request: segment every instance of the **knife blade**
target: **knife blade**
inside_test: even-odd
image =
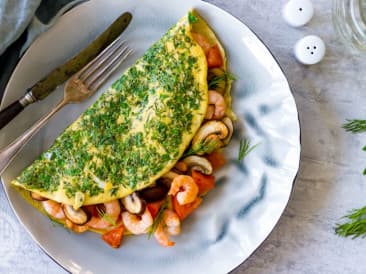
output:
[[[0,129],[6,125],[27,106],[37,101],[45,98],[61,84],[68,80],[71,76],[77,72],[93,59],[105,48],[120,35],[127,27],[132,19],[132,13],[126,12],[120,16],[101,34],[83,50],[60,66],[56,68],[30,88],[28,89],[24,96],[17,101],[11,104],[0,112]]]

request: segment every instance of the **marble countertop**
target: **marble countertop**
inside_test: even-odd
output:
[[[312,21],[305,27],[297,29],[291,28],[285,24],[281,17],[281,8],[286,1],[264,0],[207,0],[211,3],[227,11],[248,25],[267,45],[281,64],[293,89],[300,116],[302,132],[302,149],[301,164],[293,195],[283,216],[272,233],[256,252],[243,264],[232,272],[236,274],[283,273],[353,273],[366,273],[366,265],[364,261],[366,250],[366,240],[362,239],[351,240],[338,237],[334,233],[334,226],[348,210],[366,205],[366,182],[362,172],[366,165],[366,154],[361,149],[366,143],[365,135],[352,135],[341,129],[341,124],[348,118],[365,118],[366,105],[363,101],[366,83],[366,55],[357,55],[349,53],[338,41],[333,30],[331,20],[331,1],[325,0],[313,1],[315,6],[315,15]],[[48,257],[32,240],[16,219],[6,199],[4,192],[0,190],[0,273],[67,273]],[[319,35],[325,40],[327,47],[326,57],[320,64],[308,67],[297,64],[292,53],[292,47],[299,38],[311,34]],[[13,247],[15,242],[20,243],[17,248]]]

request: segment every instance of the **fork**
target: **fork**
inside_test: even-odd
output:
[[[131,54],[132,50],[127,46],[125,41],[119,37],[114,41],[94,59],[78,72],[69,79],[66,84],[64,90],[64,98],[46,115],[39,120],[14,141],[6,147],[0,151],[0,176],[17,154],[28,142],[49,120],[56,113],[64,106],[69,103],[80,103],[95,93],[98,88],[103,84],[117,67]]]

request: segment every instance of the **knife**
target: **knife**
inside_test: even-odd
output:
[[[8,106],[0,112],[0,130],[6,125],[27,106],[37,101],[45,98],[61,84],[68,80],[71,76],[77,72],[93,59],[105,48],[121,34],[127,27],[132,19],[132,13],[126,12],[116,19],[109,27],[84,49],[65,63],[51,71],[48,75],[39,81],[30,88],[28,88],[26,93],[17,101]]]

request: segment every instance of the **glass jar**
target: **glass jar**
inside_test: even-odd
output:
[[[336,31],[338,35],[345,44],[353,49],[360,50],[366,52],[366,0],[333,0],[333,24]]]

